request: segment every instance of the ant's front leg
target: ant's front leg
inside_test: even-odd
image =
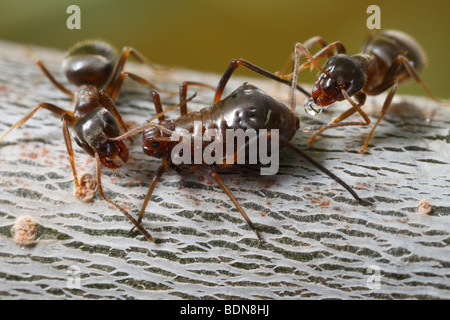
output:
[[[289,80],[292,79],[292,73],[288,75],[286,75],[288,71],[288,70],[292,68],[295,60],[295,47],[294,45],[294,50],[289,57],[287,62],[286,63],[280,71],[275,72],[275,75],[279,76],[281,78]],[[305,49],[310,50],[313,45],[317,43],[321,48],[325,48],[328,44],[327,43],[322,37],[318,36],[309,39],[304,42],[303,45]],[[331,52],[328,56],[330,57],[332,56]]]
[[[345,90],[341,91],[345,98],[349,101],[352,106],[353,107],[343,113],[339,116],[326,125],[310,127],[303,130],[306,132],[315,132],[311,138],[309,139],[308,144],[312,144],[318,135],[327,130],[333,128],[347,126],[356,126],[354,125],[363,126],[368,126],[371,122],[369,118],[365,112],[361,108],[364,104],[366,99],[366,95],[364,93],[360,92],[355,95],[357,102],[353,101],[348,95]],[[350,116],[356,112],[358,112],[364,120],[364,122],[342,122]]]

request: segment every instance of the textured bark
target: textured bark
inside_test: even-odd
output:
[[[132,225],[119,211],[109,206],[98,196],[90,203],[81,202],[74,197],[73,178],[61,131],[61,120],[42,109],[23,126],[9,135],[0,147],[0,294],[1,298],[48,299],[71,298],[147,298],[151,299],[190,298],[222,299],[373,298],[450,298],[450,252],[448,247],[450,223],[449,136],[450,113],[448,105],[440,105],[425,98],[396,96],[391,111],[380,124],[365,155],[357,153],[370,129],[358,127],[329,130],[311,147],[306,146],[309,134],[298,132],[293,142],[356,189],[361,197],[372,202],[373,206],[359,206],[342,187],[287,150],[282,150],[279,173],[275,176],[260,176],[255,169],[233,168],[223,173],[222,177],[264,237],[264,242],[258,241],[226,195],[211,178],[192,172],[180,174],[173,170],[168,171],[157,186],[144,218],[143,225],[157,241],[151,244],[139,233],[127,234]],[[7,43],[0,43],[0,133],[41,102],[49,102],[70,110],[70,99],[53,87],[30,57],[40,58],[58,79],[71,88],[61,73],[62,52]],[[131,159],[119,170],[103,169],[103,187],[108,196],[137,215],[159,161],[144,156],[138,138],[130,147]],[[155,113],[148,89],[127,79],[117,104],[125,120],[140,123]],[[221,76],[177,69],[157,74],[137,64],[127,63],[126,68],[154,82],[162,88],[176,91],[183,80],[200,81],[215,85]],[[15,243],[11,229],[16,219],[25,215],[31,216],[39,225],[36,245],[23,248]],[[233,77],[225,93],[230,92],[246,81],[256,85],[283,102],[287,102],[288,88],[269,80],[237,77]],[[298,113],[303,116],[302,126],[324,123],[347,108],[345,104],[334,106],[315,118],[306,118],[300,97]],[[76,163],[80,172],[95,175],[95,161],[76,146]],[[191,111],[209,105],[214,93],[199,88],[198,95],[188,106]],[[374,122],[385,95],[369,99],[365,107]],[[370,281],[374,266],[380,270],[380,286],[374,288]],[[418,204],[426,199],[433,209],[430,215],[422,214]],[[162,94],[164,105],[177,104],[178,96]]]

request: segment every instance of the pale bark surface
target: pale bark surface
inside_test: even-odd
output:
[[[73,179],[58,117],[42,109],[21,128],[11,133],[0,146],[0,297],[29,299],[94,298],[182,299],[187,298],[219,299],[378,298],[450,298],[450,166],[450,108],[423,98],[396,96],[391,111],[380,124],[365,155],[357,153],[370,129],[358,127],[329,130],[311,147],[306,146],[309,135],[299,132],[292,141],[356,189],[361,197],[372,202],[372,208],[359,205],[339,185],[287,150],[282,150],[279,175],[261,177],[256,170],[232,168],[221,175],[266,240],[259,242],[221,188],[210,177],[169,170],[158,184],[142,224],[157,240],[151,244],[138,232],[127,235],[132,225],[118,210],[109,207],[98,195],[92,203],[83,203],[74,197]],[[41,59],[58,79],[72,89],[61,73],[62,52],[2,42],[0,46],[0,129],[1,133],[41,102],[54,103],[66,109],[71,109],[70,99],[53,86],[34,63],[32,57]],[[120,170],[103,169],[103,187],[108,196],[137,216],[152,177],[161,161],[144,156],[138,137],[130,147],[131,159]],[[148,89],[127,80],[117,104],[125,120],[140,123],[155,113]],[[165,88],[176,91],[183,80],[200,81],[216,85],[221,76],[176,69],[157,75],[148,68],[130,62],[126,68]],[[25,215],[33,217],[39,225],[38,241],[34,246],[22,248],[14,242],[11,229],[16,219]],[[229,93],[245,81],[255,84],[286,104],[288,88],[261,78],[233,77],[225,93]],[[81,173],[96,174],[94,161],[75,145],[76,163]],[[347,105],[337,105],[317,117],[303,119],[303,126],[326,121],[346,109]],[[188,108],[194,110],[211,104],[213,93],[202,89]],[[366,107],[374,122],[383,100],[384,96],[368,100]],[[379,268],[381,281],[378,289],[367,285],[373,266]],[[420,214],[417,205],[426,199],[432,207],[431,215]],[[164,105],[177,104],[178,97],[162,94]],[[298,113],[304,117],[303,98],[299,97]],[[71,288],[76,282],[79,276],[79,288]]]

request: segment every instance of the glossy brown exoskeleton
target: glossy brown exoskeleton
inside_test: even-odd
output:
[[[108,44],[101,41],[85,41],[76,45],[68,51],[62,65],[65,75],[70,82],[78,87],[75,93],[66,88],[54,78],[41,61],[36,62],[44,73],[56,87],[73,98],[74,112],[68,111],[49,103],[41,103],[15,124],[0,138],[0,142],[14,129],[19,127],[34,115],[39,109],[44,108],[61,117],[63,134],[73,173],[77,197],[81,194],[74,157],[69,130],[70,126],[75,142],[97,160],[97,175],[98,191],[103,198],[123,212],[150,241],[152,237],[121,207],[105,197],[102,189],[100,177],[100,163],[109,168],[117,168],[123,165],[128,159],[128,149],[123,141],[112,141],[111,138],[119,136],[122,132],[126,131],[126,127],[113,101],[118,96],[123,81],[127,76],[143,84],[154,87],[151,83],[131,73],[123,72],[123,68],[127,58],[130,54],[142,62],[147,62],[133,48],[124,48],[122,53],[118,60],[114,49]]]
[[[410,36],[400,31],[394,30],[386,30],[371,36],[366,42],[360,54],[348,56],[342,43],[338,41],[327,45],[325,41],[319,37],[312,38],[303,44],[297,43],[295,47],[294,58],[295,62],[293,74],[284,78],[292,78],[296,84],[298,72],[308,67],[316,67],[320,72],[312,90],[312,97],[306,100],[305,107],[310,113],[318,114],[322,108],[338,101],[347,100],[352,106],[351,108],[333,120],[329,124],[303,129],[315,132],[309,141],[310,145],[317,136],[326,130],[331,128],[354,125],[368,126],[371,120],[361,108],[365,103],[366,95],[378,95],[390,88],[381,111],[381,115],[369,134],[360,152],[364,153],[376,128],[388,110],[396,91],[398,84],[410,79],[413,79],[421,85],[430,97],[436,100],[419,76],[425,65],[425,55],[420,45]],[[365,121],[351,122],[342,122],[355,112],[359,113]],[[323,47],[316,55],[312,56],[307,49],[317,42]],[[298,62],[302,53],[309,60],[300,66]],[[323,67],[318,64],[319,60],[326,57],[330,58]]]
[[[295,112],[295,104],[291,104],[290,109],[283,104],[277,101],[253,85],[245,83],[227,97],[222,100],[221,96],[226,84],[232,73],[238,66],[245,66],[254,71],[287,85],[291,85],[290,81],[284,80],[242,59],[232,61],[217,87],[213,105],[202,109],[196,112],[187,113],[186,102],[186,86],[180,95],[181,116],[175,120],[165,120],[163,115],[157,115],[148,121],[143,126],[136,128],[121,136],[111,140],[120,141],[143,131],[143,150],[147,155],[162,159],[162,164],[158,169],[154,177],[140,212],[138,222],[141,222],[145,209],[157,183],[167,168],[173,166],[180,169],[203,172],[213,177],[229,197],[250,227],[261,240],[261,236],[232,193],[220,177],[216,170],[235,164],[238,151],[236,145],[231,153],[224,153],[220,161],[209,163],[203,159],[200,163],[194,161],[182,162],[175,162],[172,151],[179,146],[180,140],[173,139],[174,134],[184,135],[182,139],[189,138],[188,146],[191,150],[189,160],[195,160],[195,140],[201,141],[200,148],[203,152],[212,141],[204,141],[203,136],[209,129],[216,133],[214,142],[223,144],[225,150],[227,136],[225,132],[229,129],[255,130],[257,135],[265,129],[266,137],[270,139],[278,139],[282,146],[286,146],[313,164],[334,179],[350,192],[355,199],[362,202],[358,196],[348,185],[293,145],[290,142],[300,125],[300,121]],[[157,92],[153,91],[155,105],[157,109],[162,110]],[[245,143],[246,154],[249,155],[249,139]],[[158,124],[149,122],[156,118],[160,119]],[[300,91],[304,91],[300,86],[292,86]],[[249,163],[247,158],[244,163]]]

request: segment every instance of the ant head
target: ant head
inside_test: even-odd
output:
[[[321,72],[312,90],[312,98],[315,104],[320,107],[327,106],[337,101],[341,101],[345,99],[344,95],[342,94],[341,90],[345,90],[350,97],[362,89],[366,80],[365,74],[352,58],[345,54],[339,54],[329,59],[324,67],[325,73]]]
[[[73,128],[76,143],[81,147],[89,154],[93,156],[98,153],[102,164],[109,168],[117,168],[123,165],[128,159],[128,150],[125,144],[121,141],[112,141],[109,139],[119,136],[121,132],[120,127],[113,115],[109,111],[104,108],[96,108],[89,113],[75,124]]]
[[[161,158],[170,152],[174,145],[179,142],[169,140],[169,134],[163,132],[159,127],[151,127],[153,128],[146,129],[143,133],[143,149],[144,153],[150,156],[157,158]]]
[[[68,51],[62,65],[64,71],[69,81],[77,86],[86,85],[93,85],[97,87],[103,86],[110,78],[114,69],[116,60],[116,55],[114,49],[107,43],[100,41],[86,41],[77,44]]]

